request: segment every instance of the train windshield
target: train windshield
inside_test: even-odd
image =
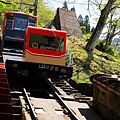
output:
[[[36,26],[36,21],[37,21],[35,17],[30,16],[22,14],[16,14],[10,13],[12,14],[8,13],[10,14],[6,14],[6,28],[12,30],[16,30],[25,31],[28,25],[29,26]]]
[[[27,26],[28,16],[27,16],[20,14],[16,14],[14,22],[14,30],[24,30],[22,31],[26,30]]]
[[[29,47],[34,48],[44,49],[48,50],[63,51],[64,51],[64,39],[60,37],[56,37],[50,36],[52,37],[44,35],[36,34],[31,33],[30,35],[29,46]]]

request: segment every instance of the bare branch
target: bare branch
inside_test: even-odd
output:
[[[88,0],[88,9],[87,9],[91,17],[91,14],[89,8],[90,0]]]
[[[114,33],[113,37],[116,35],[120,34],[120,31],[119,31],[115,33]]]
[[[111,11],[116,10],[114,9],[120,8],[120,6],[114,5],[116,6],[112,7]]]

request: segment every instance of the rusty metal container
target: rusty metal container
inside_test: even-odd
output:
[[[105,119],[110,120],[120,120],[120,78],[119,78],[120,76],[114,75],[94,74],[96,75],[92,75],[90,79],[92,83],[94,88],[93,95],[93,100],[92,105],[94,109],[95,110],[99,112]]]

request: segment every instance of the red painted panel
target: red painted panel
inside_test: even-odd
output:
[[[12,111],[12,105],[9,103],[0,103],[0,112],[4,112],[11,113]]]
[[[8,83],[4,82],[0,82],[0,87],[7,88],[9,87]]]
[[[0,102],[3,103],[10,103],[11,101],[11,96],[9,95],[0,94]]]
[[[0,74],[0,78],[3,79],[1,78],[6,79],[7,79],[7,78],[6,74]]]
[[[0,69],[5,69],[5,65],[2,63],[0,63]]]
[[[7,88],[0,87],[0,94],[4,94],[9,95],[10,94],[10,90]]]
[[[26,37],[26,46],[25,50],[26,50],[30,53],[34,55],[39,55],[53,57],[61,57],[65,56],[66,52],[66,32],[64,31],[55,30],[51,29],[41,28],[36,27],[38,28],[34,27],[29,27],[27,28]],[[40,49],[36,48],[30,48],[29,45],[30,35],[31,33],[35,34],[39,34],[44,35],[51,36],[55,37],[53,36],[64,38],[64,51],[49,50],[42,49],[38,48]]]
[[[5,69],[1,69],[0,67],[0,74],[5,74],[6,73]]]
[[[2,112],[1,114],[0,112],[0,118],[2,118],[2,120],[14,120],[14,117],[12,113],[6,113]]]
[[[3,82],[8,83],[7,79],[5,78],[0,78],[0,82]]]

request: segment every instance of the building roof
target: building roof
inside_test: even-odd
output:
[[[53,20],[50,25],[46,27],[48,28],[52,28],[54,25],[54,29],[55,28],[58,30],[62,30],[67,32],[67,34],[76,36],[80,38],[83,38],[81,28],[80,30],[80,25],[79,25],[77,17],[75,12],[70,10],[67,10],[63,8],[58,8],[55,16]]]

